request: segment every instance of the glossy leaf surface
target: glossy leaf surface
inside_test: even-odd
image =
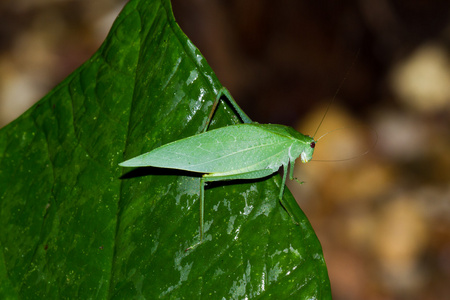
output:
[[[128,3],[114,24],[105,42],[95,55],[18,119],[0,130],[0,229],[0,299],[38,299],[85,298],[106,299],[158,298],[189,299],[298,298],[330,299],[330,287],[321,248],[313,229],[289,192],[285,191],[285,201],[299,222],[299,226],[295,226],[277,199],[280,181],[279,175],[256,181],[236,181],[209,185],[205,195],[205,242],[187,253],[186,248],[198,241],[199,217],[199,179],[195,174],[155,168],[141,168],[130,171],[119,167],[119,162],[164,144],[199,132],[204,124],[220,84],[203,57],[175,23],[169,0],[134,1]],[[213,121],[212,128],[237,123],[238,119],[228,106],[222,104]]]

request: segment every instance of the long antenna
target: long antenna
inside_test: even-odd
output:
[[[329,103],[323,116],[313,136],[313,138],[315,137],[326,116],[332,104],[335,100],[343,85],[348,77],[351,70],[355,64],[360,52],[360,49],[359,49],[356,54],[351,65],[350,66],[347,70],[342,81],[341,82],[332,99]]]
[[[346,158],[336,159],[313,159],[310,161],[321,162],[336,162],[352,160],[358,158],[367,154],[374,149],[378,142],[378,132],[374,129],[370,127],[369,127],[373,132],[375,135],[375,140],[369,148],[367,148],[367,150],[362,153],[355,156],[350,157]],[[328,134],[334,131],[349,128],[347,127],[343,127],[336,129],[326,133],[319,138],[318,140],[319,140]]]
[[[378,134],[376,130],[370,127],[369,127],[373,132],[375,135],[375,140],[371,146],[365,151],[362,153],[358,155],[347,158],[342,159],[324,160],[318,160],[314,159],[310,161],[319,162],[339,162],[352,160],[363,156],[367,154],[372,151],[375,147],[377,143],[379,138]],[[345,129],[349,127],[340,127],[342,128],[338,128],[326,133],[320,137],[316,140],[318,141],[325,136],[330,133],[335,131]]]

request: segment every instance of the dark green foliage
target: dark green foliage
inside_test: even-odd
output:
[[[139,297],[185,299],[205,298],[210,299],[237,299],[261,297],[280,299],[288,297],[326,299],[331,298],[328,277],[320,245],[308,221],[289,192],[285,191],[285,200],[301,225],[295,227],[277,199],[280,181],[279,175],[260,181],[241,181],[210,186],[205,195],[205,242],[193,250],[185,252],[186,247],[197,241],[199,224],[199,178],[188,173],[144,167],[127,173],[117,165],[127,157],[132,157],[166,143],[197,133],[205,121],[216,93],[221,85],[204,59],[175,23],[169,0],[150,1],[134,0],[127,4],[113,26],[105,42],[95,55],[23,115],[0,131],[0,299],[130,299]],[[238,122],[231,109],[222,105],[214,118],[212,128]]]

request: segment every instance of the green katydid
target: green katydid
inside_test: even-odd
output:
[[[222,87],[216,98],[203,130],[202,133],[172,142],[159,147],[151,151],[120,163],[121,167],[152,167],[178,169],[192,172],[203,173],[200,182],[200,244],[203,238],[204,208],[204,192],[205,182],[241,179],[254,179],[266,177],[278,171],[281,166],[283,167],[283,174],[279,197],[280,201],[284,208],[282,197],[285,187],[289,165],[290,169],[289,177],[292,181],[295,161],[299,156],[303,163],[309,162],[312,158],[316,141],[312,137],[304,135],[287,126],[271,124],[256,124],[240,108],[226,89]],[[232,125],[207,131],[218,104],[224,95],[245,124]]]

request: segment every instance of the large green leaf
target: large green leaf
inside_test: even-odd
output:
[[[199,178],[193,174],[156,168],[122,169],[117,163],[171,141],[198,133],[205,121],[215,97],[221,85],[201,54],[180,30],[173,17],[169,0],[134,0],[127,4],[113,26],[105,42],[95,55],[23,115],[0,131],[0,247],[0,299],[75,298],[126,299],[135,298],[238,299],[264,297],[271,298],[330,299],[330,287],[320,244],[311,226],[289,191],[285,191],[285,201],[301,225],[295,225],[277,200],[281,180],[278,175],[255,181],[236,181],[209,185],[205,197],[205,241],[193,250],[185,251],[187,247],[197,242],[199,237]],[[222,104],[214,118],[212,127],[225,126],[239,121],[228,106]]]

